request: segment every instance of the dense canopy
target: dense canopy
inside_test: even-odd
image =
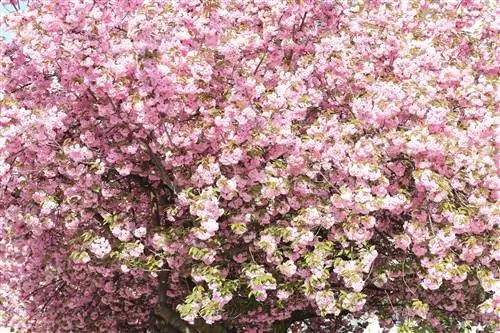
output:
[[[22,10],[4,16],[2,29],[11,31],[13,39],[0,42],[0,323],[27,332],[288,332],[349,332],[353,320],[377,316],[381,327],[399,326],[401,332],[457,331],[481,323],[489,332],[498,329],[500,310],[500,222],[498,44],[500,11],[495,1],[463,0],[348,1],[264,0],[33,0]]]

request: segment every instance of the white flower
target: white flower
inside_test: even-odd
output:
[[[85,251],[81,251],[83,252],[77,252],[73,259],[73,260],[75,263],[84,264],[88,263],[91,259],[87,252]]]
[[[103,237],[102,237],[95,239],[91,244],[89,250],[97,256],[95,257],[102,258],[106,255],[111,252],[111,247],[109,241]]]
[[[133,233],[135,237],[140,238],[144,237],[146,235],[146,231],[147,231],[145,227],[140,227],[136,229],[135,229]]]
[[[128,254],[133,257],[138,257],[143,253],[144,249],[144,245],[140,243],[136,246],[134,247],[129,250]]]
[[[289,277],[293,276],[296,272],[297,268],[293,261],[291,260],[289,260],[278,266],[278,268],[282,274],[288,277]]]
[[[383,330],[380,326],[378,322],[379,321],[373,321],[364,329],[363,333],[382,333],[383,331]]]
[[[51,213],[58,205],[54,200],[50,199],[49,199],[45,201],[44,202],[42,206],[41,213],[43,215],[47,215]]]

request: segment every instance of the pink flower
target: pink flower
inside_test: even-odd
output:
[[[224,165],[233,165],[238,163],[243,157],[243,150],[237,147],[238,148],[235,148],[230,151],[224,151],[219,159],[220,163]]]
[[[88,148],[80,146],[79,144],[73,144],[75,145],[68,146],[64,146],[63,150],[66,155],[76,162],[82,162],[80,161],[91,159],[93,155],[91,151]]]
[[[120,167],[116,167],[116,169],[121,176],[126,176],[130,174],[133,168],[133,165],[131,164],[126,164]]]
[[[127,253],[130,256],[136,258],[140,257],[143,254],[144,250],[144,245],[141,243],[139,243],[129,249]]]
[[[122,228],[118,227],[120,226],[116,226],[112,228],[112,234],[120,240],[120,241],[125,242],[129,241],[131,238],[132,237],[130,231],[126,229]]]
[[[338,315],[340,312],[340,308],[338,305],[334,295],[332,291],[328,291],[324,290],[326,291],[321,291],[317,292],[315,296],[315,300],[316,304],[320,310],[326,314],[331,314]]]
[[[198,239],[202,240],[206,240],[212,237],[213,235],[214,234],[205,231],[201,229],[197,229],[194,233],[194,234]]]
[[[424,255],[427,253],[427,249],[426,248],[419,244],[415,244],[412,248],[413,253],[417,256],[420,257]]]
[[[411,243],[411,239],[408,235],[404,234],[402,234],[394,237],[395,245],[395,247],[399,248],[403,250],[407,250]]]
[[[216,231],[219,230],[219,225],[215,219],[208,219],[204,221],[203,221],[200,223],[203,229],[207,231],[205,232],[212,233]]]
[[[278,299],[283,300],[284,300],[288,299],[291,294],[289,291],[281,290],[279,290],[278,289],[277,294]]]
[[[264,302],[267,298],[267,296],[268,296],[266,292],[262,292],[258,293],[258,294],[256,298],[256,300],[260,302]]]
[[[442,282],[442,278],[438,277],[428,276],[422,280],[421,285],[424,289],[437,290],[441,286]]]

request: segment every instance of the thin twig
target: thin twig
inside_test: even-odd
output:
[[[253,73],[253,75],[255,75],[259,69],[263,61],[266,56],[265,54],[263,55],[261,56],[263,57],[261,57],[259,62]]]
[[[167,138],[172,146],[174,148],[178,147],[174,144],[172,139],[171,138],[170,134],[166,125],[165,123],[164,125],[165,131]]]
[[[303,16],[300,24],[299,27],[298,31],[301,31],[304,25],[306,17],[308,13],[306,11]]]
[[[37,288],[33,291],[27,295],[23,297],[23,300],[25,300],[36,293],[37,292],[55,283],[57,283],[61,281],[59,278],[58,280],[54,280],[47,284],[39,287]]]
[[[11,94],[23,89],[26,87],[27,87],[32,84],[31,82],[20,86],[9,92]]]
[[[255,260],[251,249],[249,245],[248,249],[251,256],[253,262],[256,263],[257,263]]]
[[[406,260],[404,260],[402,264],[402,275],[403,273],[402,279],[405,285],[410,292],[411,292],[414,297],[418,298],[418,297],[415,293],[408,285],[405,279],[404,265]]]
[[[390,296],[384,288],[384,291],[386,295],[392,310],[393,314],[397,313],[394,307],[390,298]]]

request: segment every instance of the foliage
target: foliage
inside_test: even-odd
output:
[[[132,332],[162,330],[172,332],[284,332],[301,328],[324,332],[341,332],[351,319],[375,312],[384,328],[400,324],[400,331],[449,331],[481,323],[494,332],[500,312],[498,201],[500,194],[498,147],[498,9],[494,2],[474,0],[418,1],[153,0],[32,0],[23,11],[6,16],[3,28],[12,31],[12,40],[0,42],[0,132],[0,323],[27,332]]]

